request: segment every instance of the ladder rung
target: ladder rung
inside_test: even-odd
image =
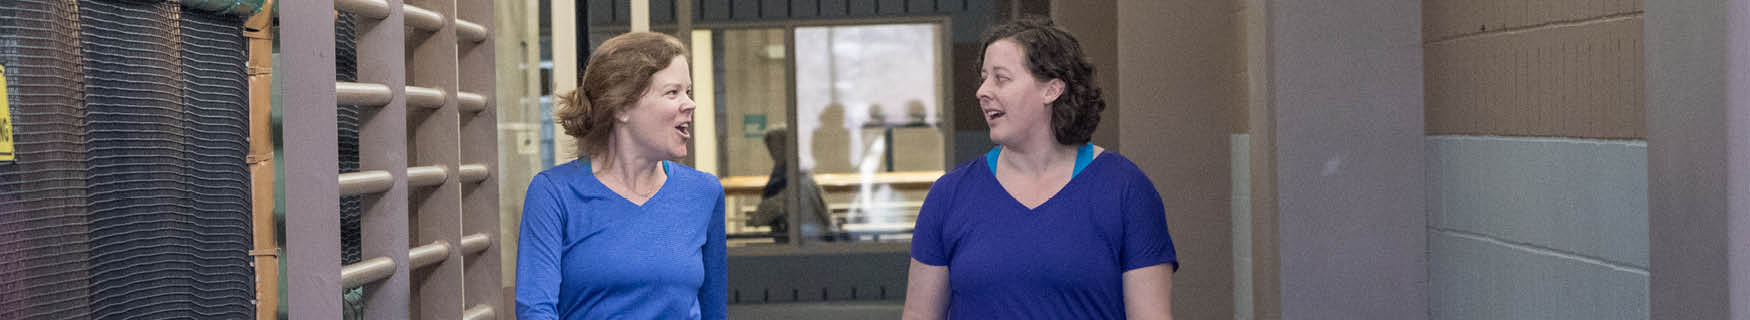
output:
[[[416,247],[409,250],[409,257],[410,269],[418,269],[438,263],[447,259],[450,246],[446,241],[439,240],[427,245]]]
[[[456,21],[457,27],[457,36],[460,41],[473,42],[480,42],[486,39],[488,35],[488,30],[483,26],[469,21],[457,19]]]
[[[341,173],[338,178],[340,195],[344,196],[383,192],[392,187],[394,181],[392,176],[389,172],[380,170],[371,170],[351,173]]]
[[[389,7],[387,1],[381,0],[335,0],[334,5],[338,10],[355,14],[361,16],[379,20],[387,18],[390,14]]]
[[[470,255],[478,253],[488,248],[491,244],[491,239],[486,233],[474,233],[466,236],[462,238],[462,245],[465,255]]]
[[[341,271],[341,275],[342,289],[348,289],[358,287],[370,283],[382,280],[391,276],[395,273],[395,265],[394,261],[386,257],[377,257],[356,263],[344,266]]]
[[[441,184],[449,177],[447,170],[440,166],[421,166],[417,167],[408,167],[407,174],[408,185],[410,188],[431,186]]]
[[[336,99],[338,105],[356,105],[366,107],[380,107],[386,105],[392,101],[393,96],[389,87],[381,84],[348,82],[336,82]]]
[[[415,29],[427,32],[434,32],[439,30],[443,27],[445,18],[441,14],[411,5],[404,4],[403,8],[405,24]]]
[[[461,180],[464,183],[474,183],[482,181],[489,175],[489,169],[483,164],[466,164],[459,168]]]
[[[444,105],[446,97],[444,91],[438,89],[412,86],[405,87],[408,107],[413,108],[439,109]]]

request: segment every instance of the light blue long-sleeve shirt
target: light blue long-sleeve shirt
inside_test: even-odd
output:
[[[519,319],[725,319],[727,311],[726,260],[724,220],[724,191],[715,176],[682,165],[664,162],[668,177],[663,186],[642,206],[636,205],[603,185],[591,172],[587,159],[550,168],[532,178],[524,205],[516,270],[516,312]]]

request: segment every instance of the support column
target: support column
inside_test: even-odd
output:
[[[1645,5],[1645,36],[1648,149],[1650,264],[1650,314],[1654,319],[1750,319],[1750,187],[1750,0],[1718,0],[1714,1],[1647,1]]]
[[[407,163],[409,167],[434,166],[444,169],[450,177],[437,185],[409,191],[409,230],[410,246],[422,246],[439,242],[449,244],[440,262],[420,269],[411,269],[410,287],[414,319],[460,319],[466,306],[461,246],[462,226],[462,188],[460,180],[461,150],[459,83],[458,32],[454,21],[457,11],[455,0],[407,0],[408,4],[434,12],[445,18],[442,27],[434,31],[407,34],[409,45],[406,61],[406,85],[436,89],[444,95],[443,103],[435,109],[423,108],[407,112]]]
[[[556,113],[564,108],[559,103],[558,95],[577,88],[580,75],[579,71],[588,58],[580,55],[588,53],[578,49],[587,47],[587,42],[580,45],[579,41],[587,41],[587,35],[579,31],[587,27],[587,21],[584,21],[582,11],[585,7],[580,5],[577,0],[551,0],[551,36],[553,91],[554,96],[552,109]],[[554,165],[561,165],[577,158],[577,139],[563,133],[564,128],[556,124],[554,128]]]
[[[285,109],[283,122],[285,163],[287,291],[289,316],[295,319],[337,319],[341,317],[340,246],[338,168],[335,75],[334,3],[330,1],[314,1],[300,5],[282,6],[282,49]]]
[[[386,257],[395,262],[393,276],[364,286],[364,317],[371,319],[407,319],[416,314],[409,309],[412,282],[409,265],[409,188],[406,178],[408,152],[405,147],[408,131],[406,91],[402,85],[406,83],[407,67],[403,62],[407,56],[407,31],[403,0],[387,0],[388,15],[381,20],[359,16],[357,32],[358,82],[387,85],[391,95],[390,102],[380,107],[359,107],[359,155],[361,171],[380,170],[388,172],[394,180],[388,189],[380,193],[364,195],[361,199],[360,229],[362,258]]]
[[[1265,0],[1264,42],[1263,106],[1250,110],[1254,165],[1257,192],[1253,219],[1266,223],[1255,228],[1257,285],[1258,318],[1297,318],[1426,319],[1429,315],[1425,191],[1423,86],[1420,1],[1351,0],[1307,1]]]

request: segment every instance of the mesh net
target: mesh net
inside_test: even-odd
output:
[[[91,269],[90,308],[95,318],[252,318],[252,271],[248,264],[249,230],[247,194],[236,191],[246,171],[242,161],[246,112],[240,112],[244,95],[240,29],[234,37],[204,28],[241,22],[223,22],[193,14],[185,17],[174,3],[81,1],[79,6],[86,106],[87,165],[89,178]]]
[[[359,107],[355,105],[340,105],[337,110],[338,146],[338,168],[344,173],[359,171],[360,164],[359,147]],[[354,16],[349,13],[341,13],[336,20],[336,69],[337,81],[357,82],[356,23]],[[343,264],[349,264],[361,261],[361,246],[360,221],[361,209],[360,196],[345,196],[340,199],[340,209]]]
[[[251,194],[247,156],[249,148],[249,119],[247,63],[247,41],[243,34],[243,17],[195,10],[181,12],[180,23],[184,118],[190,138],[185,141],[185,149],[192,164],[190,171],[190,191],[202,231],[196,244],[202,252],[200,275],[214,275],[205,282],[197,282],[196,293],[207,300],[199,304],[210,314],[230,318],[253,317],[254,275],[248,250],[252,247]]]
[[[86,160],[83,98],[81,94],[77,7],[71,1],[9,0],[0,3],[0,66],[4,67],[15,150],[15,161],[0,163],[0,319],[44,319],[89,318],[89,236],[86,191]]]
[[[180,10],[175,3],[53,0],[0,0],[0,67],[4,65],[17,160],[0,163],[0,319],[75,318],[253,318],[253,272],[247,252],[250,247],[249,190],[246,162],[247,138],[246,48],[239,17]]]

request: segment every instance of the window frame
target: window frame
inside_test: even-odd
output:
[[[782,29],[785,35],[786,65],[786,87],[787,93],[785,110],[787,122],[798,122],[799,98],[797,88],[796,29],[810,27],[836,27],[911,24],[931,24],[936,26],[935,34],[937,70],[937,102],[940,121],[936,124],[943,136],[943,169],[952,169],[955,146],[955,129],[953,96],[952,19],[946,15],[896,17],[730,22],[694,22],[692,30],[685,30],[686,36],[697,30],[709,30],[714,33],[732,30],[765,29]],[[782,245],[740,246],[727,248],[730,256],[744,256],[804,255],[826,253],[844,254],[851,253],[888,253],[909,251],[909,242],[826,242],[803,238],[800,227],[804,214],[789,214],[786,218],[792,227],[787,230],[790,241]],[[786,136],[788,163],[800,163],[799,132]],[[801,208],[801,193],[791,193],[785,200],[788,208]],[[652,25],[651,30],[680,33],[676,24]],[[800,178],[800,166],[792,165],[786,171],[787,178],[793,181]],[[616,26],[599,30],[613,34],[626,32],[629,28]],[[728,168],[727,157],[721,157],[716,160],[719,168]],[[720,148],[724,140],[718,140]],[[719,155],[728,155],[720,150]],[[718,127],[727,125],[719,122]]]

